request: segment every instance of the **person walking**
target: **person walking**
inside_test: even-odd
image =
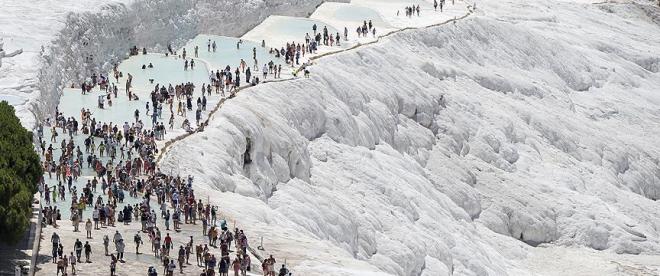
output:
[[[143,242],[140,235],[139,236],[139,231],[134,237],[134,241],[136,245],[136,254],[140,255],[139,250],[139,246],[144,243]]]
[[[180,246],[180,248],[178,252],[178,260],[180,271],[180,273],[183,273],[183,265],[185,261],[185,250],[183,246]]]
[[[86,224],[85,222],[86,236],[87,239],[91,239],[92,237],[91,231],[92,229],[92,223],[90,219],[88,217]]]
[[[251,262],[250,258],[248,254],[243,254],[243,256],[241,259],[241,274],[242,276],[246,276],[247,275],[247,271],[250,271]]]
[[[241,267],[241,263],[238,257],[237,258],[236,257],[232,263],[232,267],[234,271],[234,276],[239,276],[239,272]]]
[[[94,228],[95,230],[99,230],[99,225],[100,213],[97,207],[93,211],[93,215],[92,215],[94,222]],[[89,222],[89,219],[88,220]]]
[[[105,256],[108,256],[109,237],[106,235],[104,235],[103,242],[105,254]]]
[[[176,268],[176,263],[175,265],[174,260],[170,260],[170,262],[167,266],[167,276],[173,276],[174,272]]]
[[[79,227],[80,219],[77,211],[74,211],[72,215],[72,223],[74,227],[74,232],[79,232]]]
[[[121,240],[116,244],[117,256],[118,254],[117,259],[118,257],[119,261],[123,262],[124,252],[125,248],[125,244],[123,240]]]
[[[165,222],[166,230],[171,230],[169,229],[170,225],[170,212],[168,209],[165,214]]]
[[[111,255],[110,270],[110,276],[115,276],[116,270],[117,260],[114,255],[114,254]]]
[[[52,236],[51,234],[51,238],[52,246],[53,250],[51,250],[55,253],[52,255],[56,256],[57,249],[59,245],[60,239],[59,235],[57,233],[53,232]],[[56,258],[53,258],[53,263],[55,263],[57,262]]]
[[[226,258],[222,258],[220,259],[219,268],[219,272],[220,276],[228,276],[229,265],[227,262]]]
[[[76,255],[75,257],[72,251],[69,256],[69,262],[71,266],[71,271],[72,275],[76,275],[76,267],[75,267],[77,260]]]
[[[90,261],[89,259],[92,253],[91,245],[90,245],[88,241],[86,241],[84,248],[86,260],[86,263],[90,263]]]
[[[59,275],[61,270],[62,274],[63,275],[65,275],[66,274],[64,266],[64,260],[61,258],[59,258],[56,263],[57,265],[57,270],[56,275]]]
[[[81,261],[81,256],[83,248],[83,246],[82,242],[78,239],[77,238],[74,244],[74,250],[76,253],[77,258],[80,263]]]

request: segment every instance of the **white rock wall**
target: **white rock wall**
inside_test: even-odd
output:
[[[244,221],[247,229],[266,232],[299,273],[316,275],[350,257],[376,267],[378,271],[399,275],[492,275],[523,274],[516,262],[523,262],[529,247],[544,243],[586,247],[620,253],[660,254],[660,210],[656,200],[660,191],[659,134],[660,79],[652,62],[659,51],[658,25],[641,16],[649,11],[635,5],[591,6],[557,2],[497,3],[479,5],[485,12],[457,24],[398,34],[377,44],[319,60],[311,69],[312,78],[262,85],[244,91],[221,108],[205,131],[176,144],[165,157],[162,165],[184,175],[194,172],[198,188],[221,202],[231,202],[226,211]],[[247,137],[251,142],[251,164],[243,165]],[[611,39],[611,31],[632,24],[616,34],[621,39]],[[317,260],[323,254],[333,254],[336,258]]]

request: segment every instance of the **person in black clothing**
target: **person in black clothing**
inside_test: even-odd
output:
[[[289,272],[287,268],[286,268],[284,264],[283,264],[280,270],[279,269],[279,273],[278,276],[285,276],[289,274]]]
[[[92,253],[91,246],[87,240],[84,246],[84,248],[86,260],[87,263],[90,263],[89,259]]]

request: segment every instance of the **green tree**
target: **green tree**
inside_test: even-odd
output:
[[[32,142],[32,133],[24,128],[15,114],[15,109],[4,100],[0,104],[0,234],[0,242],[12,244],[20,240],[28,229],[32,210],[31,205],[33,196],[37,191],[38,182],[43,174],[39,156],[34,150]]]

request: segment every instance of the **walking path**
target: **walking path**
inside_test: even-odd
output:
[[[90,77],[88,81],[65,90],[55,120],[46,122],[39,129],[46,173],[41,187],[44,218],[40,254],[56,257],[38,263],[36,275],[52,275],[61,273],[57,268],[65,263],[63,256],[79,255],[76,270],[79,275],[106,274],[114,267],[117,275],[147,274],[150,265],[163,276],[165,270],[163,253],[168,253],[177,271],[189,275],[199,275],[209,265],[217,270],[223,259],[227,268],[236,262],[237,267],[259,273],[265,268],[274,271],[281,267],[265,252],[254,248],[257,237],[250,236],[249,226],[223,213],[223,206],[208,206],[208,195],[195,194],[194,176],[180,176],[175,172],[161,172],[157,165],[164,152],[174,143],[203,130],[211,116],[228,100],[244,89],[265,82],[289,80],[307,74],[313,61],[324,56],[350,50],[379,41],[383,37],[408,29],[449,23],[466,17],[466,5],[461,2],[448,6],[443,13],[433,11],[432,2],[417,1],[421,7],[408,17],[403,13],[407,2],[376,0],[356,0],[350,4],[326,3],[309,19],[272,16],[241,38],[200,35],[181,49],[167,54],[143,54],[141,49],[133,49],[133,56],[116,67],[113,72]],[[366,26],[358,39],[356,29],[372,17],[373,28]],[[207,258],[201,262],[196,260],[197,245],[209,247],[199,253]],[[136,235],[141,237],[140,254],[135,249]],[[284,67],[284,77],[274,78],[279,67]],[[316,24],[319,36],[314,37],[310,24]],[[180,228],[174,231],[175,216],[179,216]],[[163,247],[167,236],[171,236],[171,247]],[[89,259],[81,253],[91,248]],[[195,68],[189,68],[189,60],[195,62]],[[72,266],[68,265],[66,272],[72,273]],[[270,66],[264,64],[266,60],[273,61]],[[161,127],[152,129],[154,122]],[[378,6],[376,11],[367,7]]]

